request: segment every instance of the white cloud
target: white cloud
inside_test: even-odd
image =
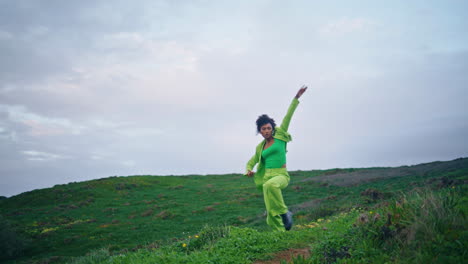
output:
[[[84,107],[90,111],[102,111],[102,105],[106,105],[106,111],[113,109],[121,109],[122,105],[173,105],[185,108],[196,107],[203,107],[215,101],[216,95],[220,93],[220,88],[209,83],[209,79],[199,64],[200,57],[206,55],[201,46],[184,44],[171,40],[165,41],[154,39],[149,34],[128,32],[121,32],[97,38],[97,48],[100,52],[82,56],[75,60],[71,72],[52,76],[44,82],[35,84],[27,88],[34,93],[50,94],[50,98],[58,99],[61,105],[66,103],[70,107]],[[105,103],[101,102],[104,97]]]
[[[13,35],[9,32],[8,31],[0,30],[0,40],[9,40],[13,39]]]
[[[137,32],[117,32],[119,33],[106,34],[99,38],[97,42],[97,47],[101,49],[133,49],[144,48],[144,46],[148,44],[148,40],[141,33]]]
[[[91,150],[89,158],[95,161],[115,161],[116,157],[117,156],[115,155],[120,153],[116,151],[112,151],[112,149],[102,146],[98,146],[97,145],[98,149]]]
[[[6,94],[13,91],[17,89],[18,88],[14,85],[8,84],[4,84],[6,85],[2,85],[4,86],[0,88],[0,93],[5,94]],[[1,36],[0,38],[1,40]]]
[[[157,136],[163,134],[164,132],[162,129],[153,127],[141,127],[141,125],[137,123],[127,122],[115,122],[107,120],[98,119],[94,119],[89,121],[87,126],[91,129],[105,129],[103,130],[111,131],[116,134],[120,136],[129,137],[136,137]]]
[[[349,18],[345,17],[334,21],[329,22],[325,24],[318,30],[321,35],[338,36],[353,33],[363,32],[367,32],[373,29],[377,25],[374,21],[364,18]]]
[[[134,68],[137,64],[141,70],[141,67],[154,70],[163,66],[166,70],[172,68],[190,70],[194,70],[198,57],[198,53],[201,48],[199,45],[186,45],[189,43],[184,43],[173,40],[163,40],[153,37],[151,33],[137,32],[119,32],[117,33],[107,34],[96,38],[96,48],[101,50],[106,51],[106,55],[101,56],[112,60],[111,64],[116,64],[119,66],[130,65]],[[131,61],[128,60],[130,55]]]
[[[91,158],[93,160],[101,160],[103,157],[96,155],[92,155]]]
[[[10,131],[7,129],[3,127],[0,127],[0,139],[3,139],[13,141],[17,141],[17,136],[15,131]]]
[[[26,151],[22,151],[23,154],[26,155],[28,160],[35,161],[48,161],[60,159],[67,159],[71,157],[63,155],[37,151],[33,150],[28,150]]]
[[[134,128],[126,128],[117,130],[118,134],[129,137],[138,137],[157,136],[163,134],[163,130],[155,128],[140,128],[136,127]]]
[[[18,105],[8,105],[0,104],[0,112],[7,112],[9,120],[16,123],[20,123],[28,127],[30,135],[37,136],[45,136],[67,134],[77,135],[82,133],[86,128],[83,126],[72,123],[70,120],[63,118],[54,118],[48,117],[31,112],[27,110],[24,106]]]
[[[122,161],[122,165],[124,165],[126,167],[134,167],[136,164],[136,162],[132,160],[128,160],[123,162]]]
[[[26,33],[25,38],[31,40],[45,35],[50,31],[47,27],[40,25],[35,25],[30,27],[29,27]]]
[[[91,122],[89,123],[95,127],[100,128],[116,128],[122,125],[120,124],[106,120],[98,119],[94,119],[90,121]]]

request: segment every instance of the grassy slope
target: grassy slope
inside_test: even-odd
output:
[[[208,257],[203,251],[187,255],[179,246],[184,240],[190,245],[191,240],[186,241],[188,237],[197,234],[205,224],[250,227],[255,229],[233,229],[237,237],[250,236],[262,237],[257,244],[266,244],[248,257],[234,254],[247,262],[289,246],[306,243],[321,235],[314,229],[300,229],[318,218],[331,216],[357,207],[365,210],[415,187],[427,185],[433,179],[441,178],[466,180],[468,173],[468,159],[459,159],[451,162],[439,162],[410,167],[332,170],[322,171],[291,171],[292,182],[284,193],[285,199],[295,213],[296,226],[294,232],[289,232],[281,246],[275,247],[270,240],[275,239],[270,232],[258,232],[266,229],[263,216],[264,208],[261,194],[256,191],[250,179],[237,174],[226,175],[167,177],[141,176],[115,177],[56,186],[52,188],[32,191],[0,201],[0,213],[22,232],[33,240],[19,261],[44,260],[63,262],[70,256],[79,256],[93,250],[106,247],[104,256],[117,253],[123,253],[143,247],[169,247],[164,249],[177,259],[194,258],[199,254],[201,259]],[[232,239],[222,239],[209,247],[231,246]],[[360,195],[369,188],[378,189],[377,195]],[[454,184],[435,179],[431,184],[444,186]],[[355,221],[356,214],[352,216],[341,221]],[[184,239],[172,245],[170,241]],[[126,257],[139,257],[127,253]],[[225,257],[230,253],[218,253]],[[348,180],[352,174],[353,182]]]

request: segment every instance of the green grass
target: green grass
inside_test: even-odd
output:
[[[460,187],[451,186],[440,190],[433,190],[429,188],[421,188],[391,200],[385,206],[377,205],[369,210],[354,207],[331,216],[295,226],[294,230],[286,233],[270,232],[260,232],[254,229],[224,226],[204,228],[196,237],[188,237],[180,241],[157,248],[146,247],[135,252],[113,255],[106,249],[95,251],[87,256],[75,259],[72,264],[89,263],[248,263],[261,259],[270,259],[275,252],[290,248],[302,248],[309,245],[312,253],[308,258],[298,257],[291,262],[297,264],[306,263],[463,263],[468,253],[467,247],[466,214],[466,205],[463,201],[467,191],[466,186]]]
[[[93,252],[88,256],[77,258],[71,263],[75,264],[86,263],[250,263],[259,258],[266,258],[270,257],[269,253],[300,245],[298,241],[312,239],[314,232],[292,232],[288,233],[268,232],[260,232],[254,229],[248,228],[244,228],[230,227],[226,236],[220,237],[217,240],[206,243],[205,237],[213,235],[205,230],[199,233],[198,238],[192,239],[188,238],[179,242],[168,245],[155,249],[142,249],[135,252],[131,252],[117,255],[111,255],[106,249]]]
[[[350,222],[338,223],[329,227],[333,232],[326,231],[319,234],[316,241],[311,244],[311,250],[321,254],[313,254],[308,260],[299,259],[292,263],[432,263],[463,263],[468,255],[468,232],[466,228],[466,214],[468,209],[466,199],[468,189],[464,186],[453,186],[438,190],[433,190],[429,188],[416,189],[389,202],[387,206],[377,207],[369,211],[352,209],[351,212],[359,212],[358,217],[354,214],[337,216],[334,218],[351,220]]]
[[[308,259],[296,259],[295,263],[322,263],[326,262],[363,263],[401,263],[431,260],[452,262],[466,256],[467,237],[465,232],[467,203],[465,183],[468,179],[468,159],[460,159],[448,162],[438,162],[399,168],[337,169],[322,171],[290,171],[292,181],[284,193],[285,200],[295,215],[295,226],[292,231],[285,233],[270,232],[265,223],[263,197],[256,189],[251,179],[238,174],[199,176],[201,175],[165,177],[143,176],[113,177],[90,181],[57,185],[52,188],[31,191],[0,201],[0,211],[12,241],[21,242],[22,253],[14,252],[8,261],[4,255],[3,260],[8,263],[211,263],[250,263],[255,260],[271,257],[274,252],[293,247],[311,247],[314,254]],[[380,219],[359,224],[357,218],[366,213],[369,220],[378,214]],[[389,213],[393,215],[392,224],[385,225]],[[382,232],[393,235],[389,238],[381,238]],[[430,206],[434,205],[432,210],[420,211]],[[383,225],[391,231],[382,231]],[[398,202],[403,208],[394,206]],[[353,177],[352,182],[345,177]]]

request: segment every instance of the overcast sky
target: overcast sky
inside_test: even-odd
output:
[[[164,175],[242,173],[261,136],[256,134],[255,119],[262,114],[268,114],[280,122],[297,90],[305,83],[308,87],[289,127],[294,140],[288,146],[288,170],[305,170],[344,167],[401,166],[468,156],[468,17],[468,2],[461,0],[439,1],[205,1],[114,1],[0,0],[0,195],[9,196],[38,188],[117,175]]]

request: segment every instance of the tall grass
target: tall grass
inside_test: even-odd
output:
[[[466,228],[466,213],[467,209],[466,188],[452,186],[441,190],[433,190],[429,188],[417,189],[407,194],[402,194],[399,198],[395,199],[386,206],[378,207],[373,210],[360,213],[352,224],[344,222],[344,226],[335,226],[337,231],[340,227],[345,232],[326,232],[317,240],[321,242],[312,245],[312,252],[316,252],[308,260],[296,259],[292,263],[430,263],[463,263],[466,259],[468,252],[468,232]]]
[[[467,240],[468,234],[466,231],[466,216],[463,209],[462,190],[457,190],[454,186],[440,192],[436,192],[426,189],[416,191],[409,195],[404,196],[400,204],[395,203],[395,205],[392,209],[395,217],[400,216],[401,230],[398,234],[398,238],[406,257],[416,262],[430,262],[439,261],[442,263],[449,261],[463,260],[467,256],[468,250]]]
[[[25,249],[30,242],[30,240],[19,234],[9,221],[5,219],[1,214],[0,217],[0,248],[2,252],[0,255],[0,260],[4,260],[13,258],[21,254]]]

